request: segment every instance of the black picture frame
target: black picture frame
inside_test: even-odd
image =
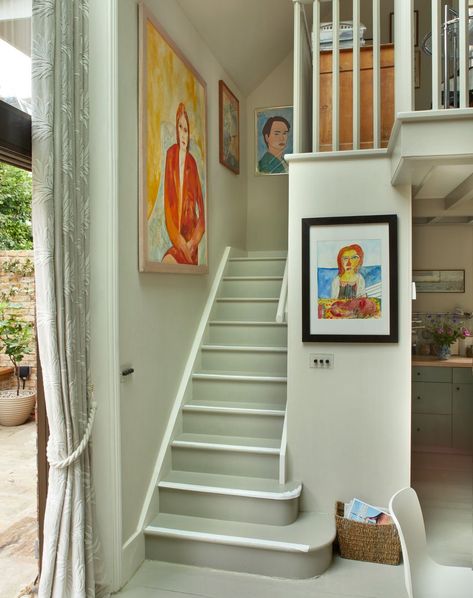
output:
[[[302,218],[302,342],[383,343],[398,343],[398,250],[397,215],[380,215],[312,218]],[[340,274],[341,260],[346,259],[347,252],[361,253],[355,272],[358,282],[345,291],[340,291],[340,287],[350,287],[341,277],[347,272]],[[339,292],[358,293],[357,285],[362,288],[363,294],[350,297],[332,297],[338,277]],[[361,252],[353,249],[354,244]]]

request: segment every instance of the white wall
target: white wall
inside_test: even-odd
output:
[[[293,56],[291,52],[281,63],[247,98],[247,140],[246,149],[248,157],[247,192],[247,248],[254,251],[267,250],[287,250],[288,198],[288,175],[261,176],[255,174],[255,108],[293,105]]]
[[[138,272],[138,8],[136,0],[91,0],[91,214],[92,232],[91,255],[92,273],[91,296],[93,375],[99,407],[94,438],[97,450],[94,459],[99,527],[102,535],[107,572],[115,590],[131,575],[144,556],[142,540],[135,533],[159,448],[197,325],[222,253],[227,245],[244,248],[246,241],[246,191],[247,177],[245,152],[242,152],[241,174],[237,176],[219,164],[218,156],[218,81],[223,78],[240,100],[241,122],[246,124],[246,107],[240,92],[173,0],[147,0],[147,6],[207,83],[208,215],[209,275],[169,275]],[[126,383],[119,384],[119,370],[126,365],[134,366],[135,372]],[[246,126],[241,126],[242,145],[246,148]],[[118,98],[118,115],[113,111]]]
[[[413,303],[413,310],[424,312],[453,311],[457,306],[468,312],[473,311],[473,227],[466,225],[437,225],[433,226],[413,226],[413,269],[421,270],[442,269],[465,269],[465,293],[417,293],[417,298]]]
[[[289,178],[290,194],[289,224],[288,417],[288,447],[290,478],[303,481],[303,510],[333,510],[336,500],[349,500],[355,496],[380,505],[386,505],[393,492],[409,484],[410,474],[410,322],[411,206],[410,189],[390,187],[390,158],[372,156],[355,159],[347,157],[291,161]],[[301,218],[309,217],[347,216],[364,214],[398,214],[399,343],[387,344],[302,343],[301,272]],[[309,368],[309,354],[315,352],[334,353],[335,369],[322,371]]]

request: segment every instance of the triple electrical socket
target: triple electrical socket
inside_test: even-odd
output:
[[[322,369],[334,369],[334,354],[320,354],[310,354],[310,364],[309,364],[311,368]]]

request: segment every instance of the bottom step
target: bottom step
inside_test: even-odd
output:
[[[330,565],[332,557],[332,544],[335,537],[335,523],[332,515],[317,513],[301,513],[295,523],[284,526],[263,525],[160,513],[145,530],[146,544],[146,558],[164,561],[286,578],[308,578],[322,574]]]

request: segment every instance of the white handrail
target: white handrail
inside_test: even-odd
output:
[[[286,473],[287,465],[286,461],[287,445],[287,404],[283,427],[282,433],[280,454],[279,469],[279,484],[286,484]]]
[[[286,262],[281,289],[278,305],[276,316],[276,322],[281,323],[285,321],[285,314],[287,314],[287,306],[288,284],[288,263],[286,259]]]
[[[413,37],[414,31],[414,11],[413,0],[394,0],[395,60],[395,114],[402,112],[409,112],[414,110],[414,47]]]
[[[340,9],[339,0],[333,0],[332,9],[332,151],[339,151],[339,125],[340,121],[339,106],[339,99],[340,85],[339,87],[340,73],[339,34],[340,26]]]
[[[459,0],[459,74],[460,72],[459,83],[460,99],[459,108],[465,108],[469,106],[469,44],[468,40],[469,30],[469,15],[468,0]]]
[[[313,55],[312,59],[313,69],[312,94],[313,98],[312,105],[313,116],[312,117],[312,148],[313,152],[318,152],[320,148],[320,0],[314,0],[313,5],[313,30],[312,49]]]

